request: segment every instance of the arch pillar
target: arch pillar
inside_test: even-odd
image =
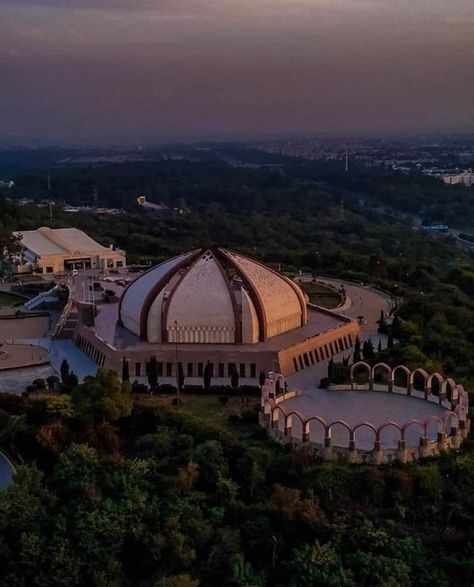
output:
[[[291,439],[292,435],[292,415],[290,415],[286,418],[285,423],[285,425],[284,434],[286,438]]]
[[[438,432],[437,435],[437,442],[438,448],[441,452],[442,451],[446,449],[446,434],[445,436],[444,432]]]
[[[426,431],[424,436],[420,435],[419,446],[419,454],[421,458],[428,456],[428,441],[426,435]]]
[[[271,414],[271,426],[272,430],[278,431],[279,429],[279,411],[278,409],[274,409]]]
[[[323,453],[323,458],[326,460],[331,460],[333,456],[333,449],[332,442],[331,433],[330,429],[327,428],[325,429]]]
[[[400,439],[399,439],[398,443],[397,458],[401,463],[406,463],[407,461],[407,455],[406,442],[404,438]]]
[[[450,435],[452,439],[453,447],[457,449],[460,447],[462,440],[461,431],[459,427],[460,426],[451,426]]]
[[[380,440],[378,436],[376,436],[376,438],[374,442],[374,447],[372,453],[372,464],[378,465],[381,464],[382,460],[382,453]]]
[[[354,452],[356,449],[355,444],[355,440],[354,431],[352,430],[350,431],[349,444],[349,450],[350,452]]]
[[[371,374],[370,372],[368,384],[369,386],[369,390],[372,391],[373,391],[374,387],[374,380],[372,372]]]
[[[350,386],[351,390],[354,390],[354,378],[351,374],[350,379]]]
[[[393,373],[391,373],[388,380],[388,392],[393,392],[394,384],[394,380]]]
[[[310,424],[306,422],[305,422],[303,426],[302,441],[303,443],[308,442],[309,442],[310,438]]]

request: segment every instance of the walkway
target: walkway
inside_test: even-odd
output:
[[[389,420],[402,425],[414,419],[425,421],[432,415],[441,417],[446,409],[433,402],[395,393],[368,391],[337,391],[319,390],[285,401],[282,405],[286,413],[296,409],[306,417],[319,416],[325,419],[328,424],[338,420],[343,420],[352,427],[365,421],[369,422],[377,428]],[[365,450],[372,450],[374,441],[374,432],[365,427],[356,432],[356,447]],[[389,427],[381,433],[381,448],[397,448],[399,433],[395,428]],[[332,430],[333,446],[348,446],[350,433],[341,425],[337,425]],[[405,438],[408,446],[419,445],[420,430],[416,425],[407,429]],[[310,427],[311,441],[323,444],[324,435],[322,425],[315,421]],[[302,438],[301,424],[298,418],[293,418],[293,436]],[[437,423],[433,422],[428,428],[428,440],[436,440]]]
[[[51,366],[57,374],[60,372],[60,366],[64,358],[68,361],[71,370],[81,379],[88,375],[95,375],[98,366],[76,347],[72,339],[56,339],[52,340],[47,338],[40,339],[28,339],[18,340],[14,341],[28,344],[39,345],[47,349]]]

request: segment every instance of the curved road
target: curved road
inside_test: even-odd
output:
[[[365,322],[361,327],[363,338],[372,340],[376,349],[380,340],[384,348],[386,345],[386,336],[377,332],[379,317],[382,309],[387,316],[393,306],[393,300],[386,294],[371,286],[359,285],[339,279],[322,277],[318,277],[316,281],[337,287],[344,286],[350,305],[345,304],[343,309],[333,311],[354,318],[363,315]],[[327,360],[288,376],[287,380],[289,385],[303,391],[318,388],[320,380],[327,375]],[[349,355],[352,360],[352,353],[346,352],[335,355],[334,359],[340,361]],[[312,280],[312,276],[299,276],[302,281]]]

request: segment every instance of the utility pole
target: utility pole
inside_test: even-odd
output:
[[[94,187],[93,194],[93,203],[94,209],[97,209],[98,205],[98,191],[97,187]]]
[[[53,204],[50,200],[49,203],[49,219],[51,225],[53,221]]]
[[[345,199],[341,198],[340,208],[340,212],[341,220],[345,220],[345,211],[344,200]]]
[[[348,173],[349,169],[349,145],[347,142],[345,145],[346,148],[345,153],[345,172]]]
[[[48,171],[47,180],[47,187],[49,193],[51,190],[51,177],[49,172]]]

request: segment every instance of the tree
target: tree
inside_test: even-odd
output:
[[[378,344],[378,345],[377,349],[378,353],[382,352],[383,348],[382,349],[382,344],[381,339],[379,339]]]
[[[46,381],[48,386],[48,390],[51,392],[55,391],[60,381],[58,377],[55,375],[51,375],[46,378]]]
[[[212,381],[212,366],[209,360],[208,360],[204,368],[203,373],[203,380],[204,390],[209,391],[211,387]]]
[[[147,376],[151,391],[155,391],[158,386],[158,369],[157,360],[154,354],[150,359],[148,366],[148,374]]]
[[[238,388],[239,386],[239,376],[236,368],[235,367],[232,369],[231,376],[231,387],[234,388]]]
[[[401,333],[401,322],[399,317],[398,314],[395,314],[392,321],[391,328],[391,334],[394,339],[400,339]]]
[[[177,390],[180,391],[183,389],[185,378],[184,373],[183,366],[181,362],[179,362],[177,366]]]
[[[4,276],[12,273],[13,257],[21,252],[22,248],[21,244],[22,234],[14,235],[11,229],[0,222],[0,275]],[[3,198],[0,198],[0,206],[3,212],[4,208],[4,202]]]
[[[327,377],[331,380],[334,365],[334,361],[332,357],[331,358],[328,363],[327,370]]]
[[[392,349],[394,345],[394,342],[393,337],[391,333],[388,334],[387,343],[387,348]]]
[[[65,359],[63,359],[60,368],[61,379],[63,383],[66,383],[66,381],[70,373],[70,369],[68,361]]]
[[[127,383],[130,379],[129,369],[129,365],[128,360],[127,360],[124,355],[122,363],[122,381],[127,381]]]
[[[372,341],[370,339],[365,341],[364,340],[363,346],[362,353],[363,351],[363,356],[365,360],[369,360],[373,358],[374,354],[374,349]]]
[[[377,321],[378,327],[378,332],[381,333],[386,333],[388,329],[385,314],[383,309],[381,309],[380,316],[379,320]]]
[[[357,336],[354,347],[353,359],[353,363],[358,363],[361,359],[361,345],[360,340]]]
[[[74,406],[78,414],[86,419],[99,422],[114,421],[131,413],[132,406],[131,391],[131,386],[129,382],[122,382],[115,371],[99,368],[95,377],[91,376],[86,377],[84,381],[74,392],[72,397]]]
[[[321,544],[316,540],[312,545],[306,544],[300,548],[293,551],[293,556],[290,563],[290,567],[292,571],[292,577],[289,583],[291,587],[343,587],[347,585],[351,585],[350,577],[346,574],[339,556],[329,543]]]

